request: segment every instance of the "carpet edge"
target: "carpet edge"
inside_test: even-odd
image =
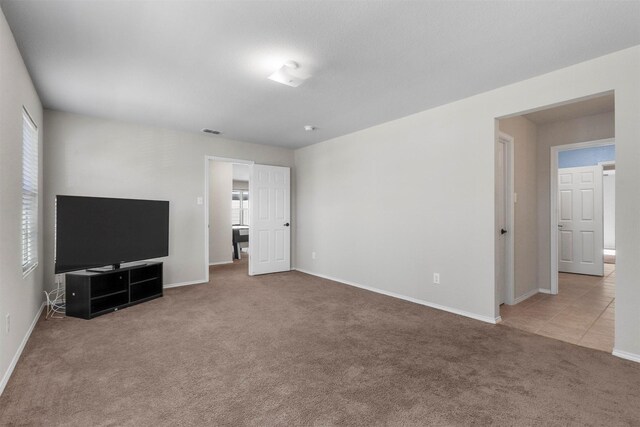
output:
[[[0,395],[2,395],[11,376],[33,331],[46,305],[46,301],[43,301],[34,318],[21,343],[13,357],[9,366],[5,372],[0,383]]]

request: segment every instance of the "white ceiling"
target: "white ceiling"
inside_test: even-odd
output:
[[[581,117],[604,113],[613,112],[615,107],[614,94],[612,93],[605,95],[570,103],[555,107],[545,109],[522,115],[538,125],[552,122],[569,120]]]
[[[294,148],[335,137],[635,45],[640,43],[640,1],[425,1],[419,2],[379,1],[375,2],[267,1],[64,1],[0,0],[2,6],[43,102],[47,108],[196,132],[205,127],[221,130],[227,138]],[[296,60],[312,77],[296,89],[266,79],[286,60]],[[304,132],[303,125],[316,125],[316,132]]]

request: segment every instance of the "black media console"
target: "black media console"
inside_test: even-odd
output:
[[[106,272],[99,272],[83,271],[66,274],[66,316],[88,319],[162,296],[163,292],[163,281],[162,274],[164,265],[160,262],[152,262],[147,264],[120,268]]]

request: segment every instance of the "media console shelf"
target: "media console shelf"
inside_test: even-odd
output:
[[[163,264],[158,261],[145,264],[121,268],[106,272],[97,272],[83,271],[66,274],[66,316],[88,319],[162,296],[163,292]]]

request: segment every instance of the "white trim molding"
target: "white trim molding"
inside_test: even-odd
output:
[[[636,354],[620,350],[614,348],[612,354],[613,355],[620,358],[632,361],[638,363],[640,363],[640,354]]]
[[[237,164],[253,165],[255,162],[251,160],[239,159],[222,157],[218,156],[207,156],[209,160],[232,163]]]
[[[195,280],[197,281],[192,281],[182,282],[171,284],[163,285],[163,289],[166,289],[178,287],[187,286],[191,285],[204,284],[208,283],[208,280]]]
[[[514,299],[513,304],[514,305],[526,300],[527,299],[539,293],[539,289],[533,289],[528,292]]]
[[[539,293],[550,294],[551,294],[551,290],[549,289],[543,288],[539,288],[538,291]]]
[[[2,395],[7,384],[27,343],[45,307],[46,302],[42,302],[42,303],[33,321],[25,335],[12,360],[0,383],[0,395]]]
[[[486,323],[495,324],[499,323],[502,320],[500,316],[495,317],[485,316],[434,303],[406,296],[392,292],[340,279],[330,276],[305,270],[306,269],[295,268],[296,271],[329,280],[339,283],[384,295],[429,307],[481,321]]]
[[[233,264],[233,260],[231,261],[223,261],[219,262],[209,263],[209,267],[210,266],[222,265]]]

